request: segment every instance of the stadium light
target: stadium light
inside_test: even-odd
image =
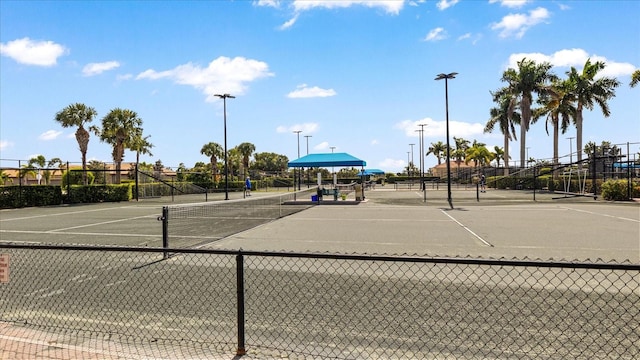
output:
[[[448,79],[454,79],[458,72],[453,72],[448,74],[441,73],[436,76],[435,80],[445,80],[445,97],[446,119],[446,135],[447,157],[446,161],[447,169],[447,181],[448,201],[452,210],[453,208],[451,193],[451,180],[450,157],[449,127],[448,101]]]
[[[225,172],[225,200],[229,200],[228,191],[228,176],[229,178],[228,170],[227,147],[227,137],[226,114],[226,98],[234,98],[236,97],[229,94],[215,94],[214,96],[218,97],[223,99],[224,115],[224,150]]]
[[[297,134],[297,157],[299,160],[300,156],[300,143],[299,134],[303,131],[299,130],[297,130],[292,132]],[[298,170],[298,190],[300,190],[301,189],[300,184],[301,181],[300,176],[300,171],[302,170]],[[294,182],[295,180],[295,169],[294,167]],[[295,189],[295,183],[294,185],[294,191]]]

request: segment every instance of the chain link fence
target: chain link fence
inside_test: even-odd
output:
[[[0,284],[0,321],[31,329],[67,333],[91,343],[95,349],[143,357],[162,358],[213,358],[216,354],[243,355],[256,358],[335,359],[635,359],[640,357],[640,264],[621,263],[543,261],[251,252],[192,249],[169,249],[173,256],[163,260],[164,249],[0,244],[0,253],[8,258],[7,282]]]

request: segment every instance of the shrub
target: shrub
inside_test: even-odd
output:
[[[62,194],[60,186],[42,185],[34,185],[32,186],[4,186],[0,187],[0,208],[14,208],[39,206],[58,205],[62,204]]]
[[[606,200],[620,201],[624,200],[628,200],[628,180],[612,180],[608,180],[602,184],[602,197]],[[640,197],[640,183],[636,182],[632,182],[632,197]]]

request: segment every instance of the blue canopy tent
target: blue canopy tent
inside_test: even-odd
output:
[[[289,167],[298,168],[307,167],[362,167],[366,166],[366,161],[357,158],[347,153],[319,153],[317,154],[309,154],[298,159],[290,161],[288,164]]]
[[[377,169],[365,169],[363,170],[356,175],[361,176],[380,175],[384,175],[385,173],[384,171]]]
[[[318,153],[314,154],[309,154],[298,159],[288,162],[288,166],[294,168],[305,168],[320,167],[324,168],[333,167],[361,167],[363,170],[366,165],[366,161],[357,158],[347,153]],[[364,190],[361,194],[364,200]]]

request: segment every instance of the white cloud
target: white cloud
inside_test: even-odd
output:
[[[407,164],[405,160],[400,160],[387,158],[378,163],[378,167],[382,169],[390,169],[393,171],[401,171],[402,167],[403,168],[408,165]]]
[[[436,6],[440,10],[444,10],[452,6],[453,6],[459,2],[459,0],[439,0]]]
[[[602,60],[606,65],[605,69],[598,73],[599,77],[605,76],[610,77],[614,77],[630,75],[637,67],[629,63],[622,63],[613,61],[601,56],[595,55],[590,55],[586,50],[576,48],[572,49],[563,49],[549,55],[541,53],[516,53],[509,56],[508,68],[517,68],[517,62],[525,58],[533,60],[537,62],[550,62],[555,67],[567,69],[571,67],[581,70],[588,58],[593,62]]]
[[[512,36],[518,38],[522,38],[528,29],[544,21],[550,17],[549,11],[544,8],[540,7],[530,11],[529,14],[510,14],[506,16],[498,23],[493,23],[491,26],[491,30],[500,30],[499,37],[506,38]]]
[[[424,129],[424,138],[436,137],[437,138],[442,138],[446,137],[446,121],[437,121],[430,118],[425,118],[417,121],[405,120],[395,124],[394,128],[402,130],[407,137],[413,137],[417,138],[421,134],[415,130],[419,129],[419,124],[425,124]],[[449,128],[450,136],[452,136],[467,138],[482,134],[484,129],[484,124],[476,123],[469,123],[449,120]]]
[[[379,144],[379,141],[377,139],[373,139],[370,144],[373,145],[374,145],[374,146]]]
[[[462,40],[471,38],[471,33],[466,33],[466,34],[459,36],[457,40]]]
[[[318,144],[313,147],[314,150],[324,150],[329,149],[329,143],[325,141]]]
[[[293,26],[297,20],[298,19],[298,15],[296,14],[293,18],[289,20],[280,26],[280,30],[285,30]]]
[[[83,71],[82,69],[83,76],[88,76],[86,77],[97,75],[109,70],[111,70],[119,67],[120,63],[116,61],[107,61],[109,62],[95,63],[90,63],[84,66]]]
[[[122,75],[117,75],[116,79],[119,81],[124,81],[129,80],[133,78],[133,75],[131,74],[124,74]]]
[[[0,140],[0,150],[4,150],[8,148],[13,146],[13,143],[5,140]]]
[[[335,96],[337,93],[332,89],[322,89],[316,86],[312,87],[308,87],[307,84],[302,84],[297,86],[296,90],[293,91],[286,95],[289,98],[307,98],[324,97],[328,97]]]
[[[319,124],[315,123],[305,123],[301,124],[296,124],[288,126],[281,125],[276,128],[277,133],[293,133],[293,131],[302,131],[300,136],[311,134],[317,131]]]
[[[43,140],[47,141],[49,140],[53,140],[59,137],[62,133],[62,131],[50,130],[48,130],[40,135],[38,138],[39,140]]]
[[[447,34],[445,30],[441,27],[439,27],[431,30],[426,36],[423,40],[426,41],[438,41],[447,38]]]
[[[273,76],[274,74],[270,72],[267,64],[263,62],[242,57],[236,57],[232,59],[225,57],[219,57],[210,63],[205,68],[189,63],[178,66],[171,70],[159,71],[151,69],[144,71],[136,76],[136,80],[145,79],[152,80],[156,80],[168,78],[178,84],[191,86],[202,91],[207,96],[206,100],[210,102],[216,100],[215,94],[224,93],[228,93],[234,95],[243,95],[248,85],[246,84],[261,78]]]
[[[404,0],[342,0],[338,1],[334,0],[295,0],[292,5],[297,12],[309,10],[316,8],[324,8],[328,9],[343,8],[347,8],[353,6],[363,6],[371,8],[382,8],[385,12],[397,15],[403,7],[404,3]]]
[[[20,63],[28,65],[45,66],[45,67],[57,65],[57,59],[69,51],[63,46],[50,41],[38,41],[25,37],[25,38],[14,40],[7,43],[0,43],[0,54],[11,58]]]
[[[295,0],[290,4],[295,13],[292,18],[280,26],[281,31],[287,29],[293,26],[297,20],[301,12],[308,11],[319,8],[329,9],[348,8],[354,6],[362,6],[370,8],[378,8],[384,10],[386,13],[396,15],[400,12],[404,5],[405,1],[403,0],[320,0]],[[276,7],[274,3],[280,4],[278,1],[264,1],[263,6],[271,6]]]
[[[489,3],[493,4],[499,2],[502,6],[510,8],[520,8],[530,1],[531,0],[489,0]]]
[[[276,0],[257,0],[259,1],[254,1],[253,4],[257,6],[268,7],[279,8],[280,4],[280,1]]]

